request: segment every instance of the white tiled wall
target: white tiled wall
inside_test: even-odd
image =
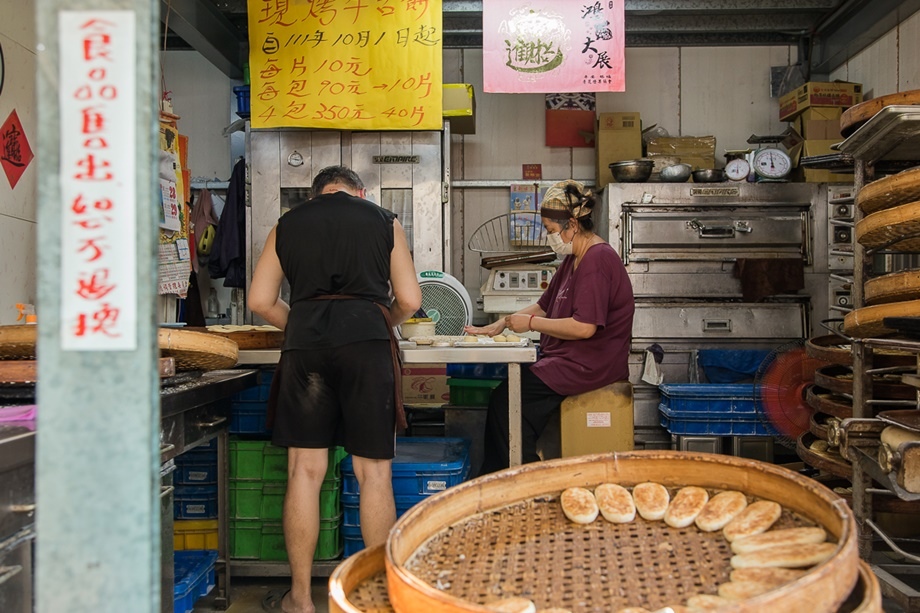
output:
[[[0,325],[15,323],[17,314],[16,302],[36,302],[36,219],[37,163],[34,159],[13,190],[4,174],[0,173],[0,264]],[[16,3],[15,10],[4,10],[0,26],[0,44],[3,50],[5,71],[3,89],[0,93],[0,123],[4,122],[14,109],[17,113],[29,143],[34,153],[37,147],[37,133],[35,89],[35,75],[36,65],[33,0],[22,0]]]

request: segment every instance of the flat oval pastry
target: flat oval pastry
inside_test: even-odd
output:
[[[693,613],[693,610],[688,607],[681,605],[669,605],[656,610],[651,613]]]
[[[694,486],[687,486],[679,490],[669,505],[664,517],[665,523],[674,528],[684,528],[692,524],[709,500],[708,492],[702,488]]]
[[[745,554],[739,554],[732,557],[730,563],[733,568],[771,567],[792,568],[798,568],[809,567],[823,562],[832,556],[838,547],[835,543],[824,542],[801,545],[789,545],[773,547]]]
[[[777,586],[766,583],[750,581],[738,582],[733,581],[718,585],[718,594],[720,597],[735,601],[744,600],[755,597],[777,588]]]
[[[732,582],[744,582],[748,581],[760,583],[766,583],[775,586],[783,585],[796,580],[806,574],[806,571],[802,570],[779,568],[744,568],[731,570],[730,578]]]
[[[716,610],[733,605],[733,602],[719,596],[706,594],[701,594],[689,597],[686,605],[692,609],[705,611],[712,610]]]
[[[695,521],[698,528],[705,532],[713,532],[721,529],[746,508],[748,503],[745,495],[738,491],[724,491],[712,497],[703,508]]]
[[[567,518],[576,523],[581,524],[588,524],[593,522],[597,517],[599,510],[594,494],[590,490],[580,487],[569,488],[562,492],[560,499],[562,509]]]
[[[551,608],[541,609],[537,610],[537,613],[573,613],[568,609],[557,607],[553,607]]]
[[[765,532],[758,534],[737,538],[731,543],[731,548],[734,553],[741,554],[748,553],[777,546],[818,543],[824,542],[828,536],[822,527],[799,527]]]
[[[749,505],[723,528],[723,534],[728,541],[732,542],[737,538],[765,532],[778,520],[782,513],[782,509],[780,505],[773,501],[760,500]]]
[[[600,512],[605,519],[612,523],[627,523],[634,520],[636,513],[636,508],[631,494],[627,489],[617,484],[605,483],[596,487],[594,493]]]
[[[637,484],[633,489],[633,497],[636,508],[640,516],[647,520],[653,521],[662,519],[667,511],[670,500],[670,496],[667,489],[661,484],[650,482]]]
[[[649,610],[643,607],[627,607],[619,609],[614,613],[651,613]]]
[[[485,605],[492,611],[503,613],[536,613],[536,608],[533,602],[528,599],[519,597],[511,597],[492,602]]]

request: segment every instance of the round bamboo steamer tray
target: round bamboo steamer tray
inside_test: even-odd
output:
[[[809,419],[809,430],[818,440],[828,440],[828,420],[833,418],[833,416],[823,413],[814,412]]]
[[[867,563],[861,560],[859,564],[859,579],[850,596],[840,609],[839,613],[883,613],[881,588],[877,578]]]
[[[394,611],[389,602],[385,564],[384,545],[379,545],[375,547],[363,550],[351,556],[335,568],[329,580],[329,613],[365,613],[371,611],[375,613],[389,613]]]
[[[870,279],[864,283],[864,294],[866,305],[871,305],[914,300],[920,299],[920,270],[907,270]]]
[[[213,370],[231,368],[236,365],[238,358],[238,347],[235,342],[221,336],[206,333],[170,328],[159,328],[158,333],[158,344],[161,357],[174,357],[177,370]]]
[[[853,414],[851,401],[847,398],[833,393],[816,385],[811,385],[807,388],[806,395],[806,403],[817,412],[825,414],[841,419],[851,418]]]
[[[847,394],[852,395],[853,387],[853,379],[852,370],[845,366],[831,365],[818,368],[814,375],[814,384],[839,394]],[[900,375],[894,375],[894,378],[881,376],[873,377],[873,396],[878,399],[893,400],[914,400],[916,396],[916,387],[900,383]]]
[[[850,336],[860,338],[876,337],[894,334],[896,330],[891,329],[884,325],[884,319],[889,317],[915,316],[920,315],[920,300],[913,300],[909,301],[874,305],[853,310],[844,316],[844,332]]]
[[[818,440],[809,432],[805,432],[797,439],[796,452],[799,458],[808,465],[841,478],[852,479],[852,465],[842,457],[836,449],[830,448],[826,451],[811,450],[811,445]]]
[[[920,251],[920,202],[913,202],[888,209],[882,210],[867,216],[858,222],[855,227],[857,243],[871,249],[883,247],[887,249],[903,251]]]
[[[37,324],[25,324],[23,325],[6,325],[0,326],[0,360],[30,360],[36,358],[37,334]]]
[[[859,191],[856,198],[856,203],[865,214],[869,214],[903,204],[920,200],[920,167],[916,167],[901,172],[897,174],[882,178],[868,184]]]
[[[806,354],[810,357],[833,364],[852,365],[853,359],[851,345],[839,336],[833,334],[811,338],[806,341]],[[873,352],[873,365],[880,368],[899,366],[912,366],[916,364],[916,355],[908,352],[884,348],[875,348]]]
[[[840,119],[841,133],[845,137],[850,135],[864,123],[885,107],[893,105],[907,105],[920,104],[920,90],[910,90],[903,92],[899,92],[868,100],[853,106],[843,112]]]
[[[811,479],[772,464],[723,455],[669,451],[639,451],[574,457],[529,464],[474,479],[422,501],[401,517],[391,531],[386,546],[386,569],[391,604],[398,613],[422,611],[487,613],[491,610],[482,603],[498,597],[472,601],[434,586],[408,567],[416,554],[429,571],[457,583],[452,589],[510,596],[508,592],[528,586],[537,607],[557,606],[584,611],[613,611],[630,597],[641,601],[627,604],[655,609],[699,592],[715,593],[716,584],[726,580],[731,553],[720,533],[703,533],[694,527],[681,530],[669,528],[662,522],[648,522],[639,518],[628,524],[611,524],[601,519],[586,527],[565,521],[557,498],[563,489],[578,486],[591,488],[606,482],[629,486],[652,480],[672,489],[692,484],[703,488],[739,490],[752,497],[776,501],[784,507],[783,516],[822,525],[839,545],[834,555],[799,579],[773,591],[720,610],[745,613],[784,609],[814,613],[836,612],[859,578],[854,516],[841,498]],[[451,532],[462,547],[450,560],[441,560],[433,547],[437,537]],[[616,563],[631,547],[629,530],[655,531],[625,563]],[[649,556],[662,560],[679,557],[680,568],[655,566]],[[596,594],[585,590],[596,589],[601,577],[614,582]],[[565,593],[565,582],[573,580],[576,571],[583,580]],[[600,555],[596,544],[616,546]],[[471,568],[481,563],[491,564],[489,571]],[[708,541],[712,548],[703,552],[703,541]],[[520,534],[497,532],[505,527]],[[683,590],[682,594],[663,593]]]

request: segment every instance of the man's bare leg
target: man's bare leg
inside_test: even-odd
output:
[[[367,549],[385,543],[390,530],[396,520],[395,502],[392,486],[391,460],[378,460],[353,456],[353,464],[360,490],[360,504],[359,511],[362,536]]]
[[[311,596],[312,564],[320,528],[319,498],[328,463],[328,449],[290,448],[288,452],[288,482],[283,511],[283,523],[286,547],[291,568],[292,589],[283,599],[281,609],[284,613],[314,613],[315,609]]]

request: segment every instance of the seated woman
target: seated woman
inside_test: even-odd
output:
[[[496,336],[507,327],[517,333],[535,331],[540,333],[540,355],[535,363],[523,366],[521,375],[523,463],[538,461],[536,443],[551,417],[566,397],[590,391],[628,378],[628,358],[635,305],[631,284],[624,265],[615,250],[593,231],[594,195],[579,182],[568,180],[554,184],[546,193],[540,211],[550,246],[563,261],[548,287],[537,303],[484,327],[468,326],[466,332]],[[508,381],[493,390],[488,409],[483,463],[479,475],[509,467]]]

